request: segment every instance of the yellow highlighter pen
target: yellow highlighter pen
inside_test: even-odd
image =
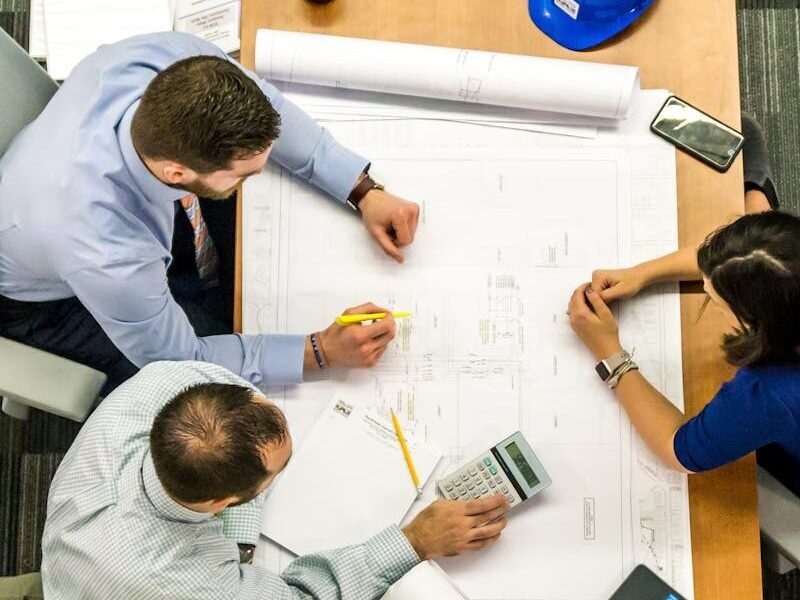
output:
[[[360,323],[366,321],[378,320],[386,317],[388,313],[384,312],[380,312],[376,313],[353,314],[347,315],[340,315],[336,317],[336,323],[340,325],[346,325]],[[391,313],[394,318],[407,318],[413,316],[411,312],[399,311]]]

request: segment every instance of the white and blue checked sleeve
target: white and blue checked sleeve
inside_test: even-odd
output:
[[[259,538],[264,503],[266,496],[265,492],[260,494],[250,501],[241,505],[225,509],[221,514],[223,522],[223,530],[226,537],[240,544],[247,544],[256,545]]]
[[[240,565],[238,582],[229,581],[225,584],[225,578],[220,578],[221,585],[238,585],[237,600],[369,600],[382,596],[391,584],[399,579],[420,562],[416,553],[398,526],[391,526],[362,544],[300,557],[295,560],[278,576],[258,566]],[[234,573],[228,567],[225,574],[230,576]]]

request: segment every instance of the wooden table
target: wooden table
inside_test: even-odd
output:
[[[625,33],[598,49],[580,54],[561,48],[534,27],[527,14],[527,0],[335,0],[327,5],[315,5],[303,0],[242,0],[242,63],[253,68],[256,29],[263,27],[458,47],[581,60],[639,65],[643,87],[668,89],[735,127],[740,124],[738,64],[735,4],[732,0],[660,0]],[[732,598],[739,600],[761,599],[760,551],[754,457],[750,456],[726,467],[690,478],[691,526],[696,600]],[[678,157],[678,206],[680,243],[684,245],[701,241],[709,232],[743,211],[743,185],[741,159],[723,176],[680,153]],[[695,324],[702,297],[694,288],[685,287],[681,296],[685,405],[691,414],[698,412],[733,371],[724,362],[718,346],[724,324],[720,316],[709,311]],[[240,312],[242,294],[239,286],[235,305]]]

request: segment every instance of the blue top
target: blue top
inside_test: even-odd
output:
[[[79,63],[39,117],[17,136],[0,163],[0,294],[21,301],[48,301],[77,296],[124,355],[139,367],[156,360],[198,360],[219,364],[254,383],[283,384],[302,381],[304,336],[260,336],[226,335],[197,338],[185,314],[170,294],[166,273],[170,262],[175,202],[188,192],[167,186],[150,173],[135,151],[130,134],[130,121],[149,82],[161,71],[181,59],[201,54],[228,58],[218,47],[201,39],[181,33],[162,33],[138,36],[103,47]],[[267,82],[247,70],[281,116],[281,132],[270,157],[299,177],[305,178],[343,202],[369,162],[338,144],[331,135]]]
[[[686,469],[695,472],[711,469],[733,461],[754,450],[773,443],[778,445],[800,465],[800,366],[767,366],[740,369],[732,380],[724,384],[709,404],[695,417],[691,419],[678,430],[674,439],[674,450],[679,461]]]

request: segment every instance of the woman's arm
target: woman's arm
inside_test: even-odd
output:
[[[620,379],[615,392],[633,425],[648,447],[666,466],[680,472],[689,472],[680,462],[675,454],[673,442],[674,436],[685,420],[684,414],[656,389],[637,371],[629,371]],[[601,297],[587,283],[575,290],[570,301],[569,312],[572,328],[598,361],[605,359],[621,350],[617,325],[611,312]]]
[[[645,377],[637,370],[632,370],[623,375],[614,391],[634,427],[648,447],[666,466],[676,471],[690,473],[681,463],[677,457],[674,448],[674,436],[685,421],[685,415],[647,381]]]
[[[644,288],[654,284],[673,281],[694,281],[702,278],[697,262],[697,246],[688,246],[677,251],[659,258],[644,262],[626,269],[604,270],[594,271],[592,275],[592,289],[599,293],[603,301],[608,302],[619,299],[632,297]]]

